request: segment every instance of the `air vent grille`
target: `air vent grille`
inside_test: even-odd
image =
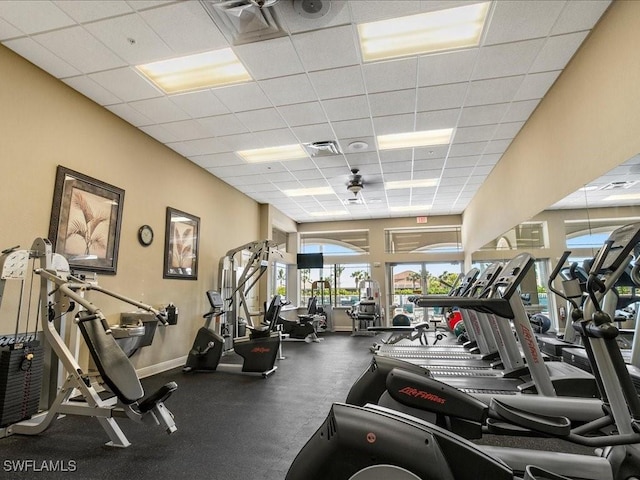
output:
[[[215,24],[233,45],[240,45],[275,38],[287,35],[281,26],[275,9],[265,6],[261,8],[254,2],[250,0],[199,0]],[[264,5],[274,4],[268,2]]]
[[[317,141],[319,142],[308,143],[304,144],[304,148],[306,149],[310,156],[314,157],[321,156],[327,156],[338,155],[342,153],[336,141]]]
[[[639,182],[637,181],[614,181],[616,182],[611,182],[601,187],[601,190],[610,190],[627,189],[637,184]]]

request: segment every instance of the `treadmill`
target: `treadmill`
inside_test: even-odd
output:
[[[455,375],[458,371],[463,375],[476,374],[482,376],[494,376],[499,374],[479,371],[504,368],[507,377],[511,375],[518,376],[525,373],[522,355],[507,322],[498,322],[493,315],[468,309],[459,309],[466,327],[476,340],[477,350],[465,351],[452,345],[425,346],[398,346],[394,348],[382,348],[376,353],[381,356],[396,358],[428,368],[435,373],[440,371],[444,375]],[[502,269],[502,264],[498,262],[489,266],[462,298],[478,298],[489,293],[492,285]],[[432,302],[440,298],[458,298],[454,297],[423,296],[413,299],[417,306],[422,306],[424,302]],[[516,279],[518,285],[522,281],[523,275]],[[471,369],[471,373],[465,372]]]
[[[424,322],[418,324],[403,326],[373,326],[366,328],[370,332],[384,332],[391,333],[391,338],[409,339],[411,334],[417,334],[428,329],[428,322]],[[460,277],[458,284],[450,290],[447,296],[460,296],[466,294],[474,285],[480,273],[477,268],[473,268]],[[370,348],[373,353],[377,353],[382,347],[386,345],[385,350],[388,351],[395,347],[401,350],[407,347],[414,347],[414,345],[399,344],[395,341],[387,341],[377,342]],[[471,349],[475,346],[475,342],[471,341],[464,345]],[[461,348],[463,345],[455,344],[451,344],[450,348]],[[414,303],[416,296],[410,296],[408,300]],[[433,344],[430,348],[436,348]]]
[[[542,354],[539,349],[531,324],[518,291],[523,279],[535,261],[531,254],[523,253],[509,261],[496,279],[480,298],[460,297],[429,298],[423,296],[419,301],[419,306],[429,306],[456,307],[486,314],[489,319],[501,328],[493,330],[498,346],[516,343],[510,324],[511,319],[527,365],[506,376],[489,370],[486,375],[478,376],[478,372],[473,371],[468,374],[436,374],[434,369],[433,377],[468,393],[496,393],[517,392],[537,393],[549,396],[563,395],[588,397],[597,395],[597,388],[593,376],[583,370],[562,362],[545,362]]]

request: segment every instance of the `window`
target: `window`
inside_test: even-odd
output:
[[[385,253],[399,253],[458,252],[462,251],[461,238],[461,226],[441,226],[439,227],[431,227],[404,229],[391,229],[385,230]]]
[[[272,229],[272,240],[276,245],[276,249],[282,252],[287,252],[288,238],[289,234],[288,233],[274,227]]]
[[[549,245],[546,222],[524,222],[483,246],[481,250],[487,251],[504,250],[517,250],[540,249],[549,248]]]
[[[334,264],[324,266],[323,270],[317,269],[311,270],[307,269],[299,270],[301,291],[300,300],[301,306],[306,306],[309,298],[313,295],[317,296],[319,305],[330,305],[334,307],[348,307],[360,300],[361,292],[358,287],[361,281],[370,278],[370,269],[369,264]]]
[[[279,262],[275,262],[272,270],[273,276],[272,280],[273,290],[273,294],[277,294],[282,296],[286,298],[287,294],[287,265]]]
[[[369,232],[366,230],[354,230],[352,231],[322,232],[305,233],[301,234],[301,246],[300,253],[323,253],[327,255],[348,255],[367,254],[369,251]]]
[[[636,218],[616,218],[618,219],[569,220],[565,221],[566,245],[568,249],[588,248],[595,249],[599,249],[614,230],[624,225],[639,220]]]
[[[447,294],[454,285],[459,277],[462,266],[460,262],[423,262],[421,263],[402,263],[389,265],[389,274],[392,281],[392,290],[389,294],[389,305],[391,309],[392,317],[400,314],[408,316],[412,322],[423,322],[432,319],[442,319],[443,309],[430,307],[418,308],[407,299],[413,295],[426,294],[430,295]]]

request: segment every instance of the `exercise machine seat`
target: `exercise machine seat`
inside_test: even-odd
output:
[[[123,404],[132,404],[144,396],[144,392],[134,368],[129,359],[117,343],[114,337],[106,332],[97,317],[82,310],[79,314],[79,327],[98,370],[104,382]]]
[[[104,382],[117,397],[122,404],[129,405],[136,403],[144,396],[144,391],[134,368],[127,356],[117,343],[113,335],[107,333],[98,317],[82,310],[78,315],[80,321],[78,325],[87,345],[93,360]],[[138,410],[142,413],[148,412],[171,395],[177,388],[177,384],[170,382],[149,396],[138,405]]]

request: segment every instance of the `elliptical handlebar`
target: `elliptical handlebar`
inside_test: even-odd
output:
[[[562,269],[564,264],[572,252],[567,250],[568,251],[564,251],[557,263],[548,280],[547,285],[550,291],[561,298],[571,303],[572,307],[575,309],[579,309],[578,303],[574,300],[566,295],[565,293],[558,290],[553,286],[553,283]],[[574,274],[577,265],[575,262],[570,266],[571,277],[576,278]]]

